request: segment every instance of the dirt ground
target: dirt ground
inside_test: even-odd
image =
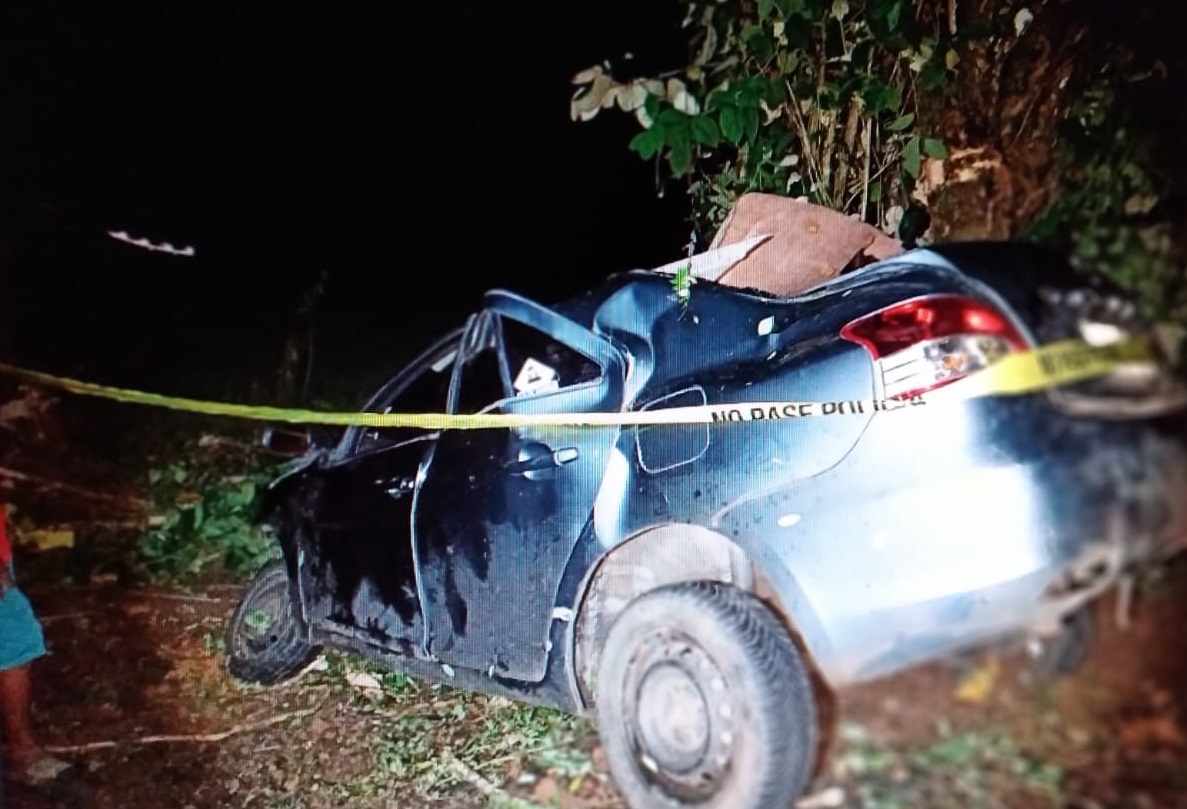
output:
[[[6,805],[22,809],[180,807],[449,807],[513,805],[620,807],[587,724],[570,721],[561,735],[535,734],[589,762],[585,772],[537,767],[530,761],[539,748],[523,742],[480,775],[458,752],[490,732],[493,713],[512,718],[525,712],[511,704],[403,682],[394,687],[354,674],[339,660],[278,691],[242,690],[223,671],[217,640],[238,589],[232,584],[211,584],[199,592],[131,590],[103,582],[81,586],[43,582],[28,586],[53,651],[38,667],[36,713],[45,741],[81,765],[77,777],[46,794],[8,788]],[[1019,655],[984,656],[969,663],[984,674],[993,670],[985,661],[1000,660],[999,673],[983,703],[963,702],[954,693],[962,673],[949,665],[928,667],[839,695],[834,746],[823,763],[807,805],[840,806],[1187,807],[1187,564],[1180,563],[1138,599],[1133,625],[1123,633],[1104,620],[1084,671],[1052,686],[1029,683]],[[432,748],[447,726],[451,735],[446,750]],[[420,740],[419,750],[404,747],[402,767],[399,743]],[[418,772],[439,779],[428,790]]]

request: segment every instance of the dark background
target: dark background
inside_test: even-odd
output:
[[[159,385],[181,394],[208,393],[196,380],[271,372],[302,294],[320,269],[330,274],[318,315],[318,381],[326,388],[398,363],[479,305],[482,290],[501,286],[547,302],[578,293],[612,272],[664,263],[679,256],[687,239],[686,202],[678,186],[658,197],[655,168],[626,149],[637,123],[617,111],[584,125],[569,120],[570,77],[586,66],[633,51],[639,72],[679,67],[685,57],[679,4],[529,3],[283,5],[219,12],[172,2],[134,10],[107,3],[70,5],[34,4],[0,15],[0,328],[8,355],[28,364],[117,384]],[[103,235],[107,228],[197,248],[196,258],[174,258],[126,246]]]

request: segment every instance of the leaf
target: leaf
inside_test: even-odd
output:
[[[944,159],[949,155],[943,140],[931,138],[924,138],[921,144],[922,153],[929,157],[937,159]]]
[[[743,121],[740,112],[736,107],[731,106],[722,109],[720,116],[720,129],[723,136],[734,145],[740,144],[743,134]]]
[[[775,51],[775,44],[771,37],[760,30],[759,32],[745,39],[746,46],[751,55],[760,62],[765,64],[773,58]]]
[[[620,109],[626,112],[632,112],[644,105],[648,96],[648,91],[644,83],[640,81],[635,81],[628,85],[622,87],[617,95],[617,102]]]
[[[932,218],[926,208],[912,200],[903,213],[898,225],[898,237],[905,247],[912,248],[916,245],[918,238],[928,231]],[[903,189],[906,190],[906,182]]]
[[[985,701],[992,691],[999,678],[1001,670],[1001,664],[997,657],[993,656],[967,676],[959,685],[956,690],[955,695],[958,700],[971,703],[981,703]]]
[[[667,83],[666,98],[669,104],[678,111],[690,115],[694,115],[700,113],[699,104],[689,91],[683,81],[675,78],[670,78]]]
[[[696,142],[711,147],[717,146],[721,138],[721,133],[717,123],[710,116],[700,115],[692,119],[690,128],[692,139]]]
[[[668,134],[669,149],[668,158],[669,164],[674,176],[679,177],[683,176],[691,166],[692,158],[691,143],[688,129],[682,130],[673,130]]]
[[[897,88],[876,80],[871,80],[861,94],[862,100],[868,110],[872,113],[898,109],[902,103],[902,92]]]
[[[900,116],[884,127],[889,131],[894,132],[900,132],[905,130],[911,126],[916,116],[912,113]]]
[[[817,105],[820,110],[825,111],[830,111],[839,109],[841,105],[841,101],[837,87],[830,85],[825,85],[820,91],[817,96]]]
[[[901,20],[902,8],[902,0],[899,0],[891,5],[887,11],[886,18],[888,26],[892,31],[898,28]]]
[[[928,62],[921,70],[919,74],[919,79],[921,87],[928,90],[937,89],[943,85],[947,78],[947,73],[943,66],[935,62]]]
[[[755,80],[749,79],[739,84],[734,95],[736,105],[741,108],[755,108],[759,105],[760,97],[760,86],[756,85]]]
[[[639,132],[629,143],[629,148],[645,160],[651,159],[663,146],[663,135],[656,126]]]
[[[735,105],[732,96],[727,92],[720,90],[714,90],[708,97],[705,106],[707,110],[720,110]]]
[[[920,172],[922,159],[921,154],[921,142],[919,136],[912,136],[904,147],[902,154],[902,162],[904,171],[912,177],[918,177]]]
[[[668,108],[662,110],[656,120],[656,127],[663,135],[665,139],[670,141],[670,133],[675,130],[680,129],[687,129],[689,124],[689,117],[682,113],[672,108]]]
[[[769,106],[775,107],[785,103],[788,99],[786,83],[782,79],[776,78],[763,81],[760,94],[763,101]]]
[[[802,15],[806,10],[804,0],[776,0],[779,9],[782,15],[786,18],[798,15]]]
[[[868,186],[868,201],[875,204],[881,201],[883,190],[882,182],[879,180],[875,180]]]
[[[758,109],[749,107],[742,110],[744,131],[747,137],[752,141],[757,137],[759,126],[759,113]]]
[[[763,19],[770,17],[774,9],[774,0],[759,0],[758,5],[758,10],[760,18]]]
[[[655,120],[659,116],[661,105],[660,98],[655,95],[648,95],[644,103],[643,108],[646,114],[651,120]]]

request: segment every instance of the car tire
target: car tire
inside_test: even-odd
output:
[[[788,632],[762,602],[745,591],[715,582],[690,582],[660,587],[635,598],[613,623],[602,651],[595,685],[596,715],[599,733],[613,779],[632,809],[656,809],[695,804],[702,809],[788,809],[806,788],[815,761],[818,729],[815,701],[807,669]]]
[[[1065,618],[1063,627],[1057,635],[1043,643],[1034,660],[1034,668],[1039,682],[1048,682],[1075,674],[1082,668],[1087,659],[1095,632],[1095,620],[1090,604],[1077,610]]]
[[[316,658],[320,651],[303,637],[301,625],[294,613],[289,580],[284,562],[276,561],[268,564],[257,573],[229,620],[225,637],[226,663],[229,675],[240,682],[265,686],[276,685],[292,679],[304,671]]]

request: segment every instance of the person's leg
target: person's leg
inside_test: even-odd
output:
[[[17,587],[9,586],[0,597],[0,710],[3,714],[0,726],[5,776],[35,784],[54,779],[66,768],[65,764],[43,753],[36,739],[31,720],[32,662],[46,654],[42,629],[27,598]]]
[[[3,716],[3,734],[5,758],[18,767],[27,765],[38,755],[39,749],[32,726],[30,714],[31,696],[31,663],[24,663],[0,671],[0,710]]]

